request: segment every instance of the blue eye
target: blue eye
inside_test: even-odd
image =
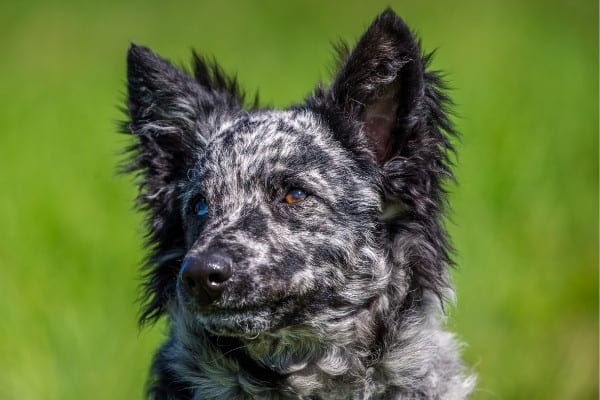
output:
[[[203,217],[207,215],[209,210],[208,202],[203,198],[200,198],[194,202],[193,211],[195,215],[199,217]]]

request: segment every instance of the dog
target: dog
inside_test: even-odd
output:
[[[374,20],[352,49],[342,43],[336,47],[339,58],[338,70],[329,86],[319,84],[304,102],[279,111],[246,101],[235,79],[228,77],[216,63],[193,53],[193,73],[183,70],[144,47],[132,44],[127,55],[127,119],[122,129],[132,137],[126,170],[139,177],[138,207],[147,215],[149,257],[146,268],[141,324],[167,316],[168,337],[154,356],[147,391],[149,399],[464,399],[471,393],[476,380],[461,360],[455,336],[443,329],[444,305],[453,293],[449,275],[452,250],[443,222],[446,198],[445,185],[451,178],[453,128],[447,110],[450,102],[439,74],[427,70],[432,56],[424,54],[410,28],[389,8]]]

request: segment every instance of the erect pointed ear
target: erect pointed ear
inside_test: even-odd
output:
[[[153,52],[145,47],[132,44],[127,55],[127,81],[128,94],[127,105],[131,121],[130,129],[136,133],[141,133],[151,129],[156,133],[168,131],[174,131],[178,129],[189,131],[195,129],[195,122],[198,113],[197,106],[200,88],[193,78]]]
[[[239,110],[242,102],[235,80],[226,78],[219,67],[214,63],[207,63],[198,56],[194,54],[195,77],[180,69],[147,48],[132,44],[127,54],[127,70],[128,88],[127,109],[130,119],[125,124],[124,129],[135,136],[137,141],[130,149],[135,154],[129,169],[140,172],[144,178],[143,186],[150,195],[155,191],[163,191],[179,177],[186,174],[189,167],[204,147],[211,134],[215,131],[215,121]]]
[[[127,110],[130,118],[124,125],[124,130],[135,137],[135,141],[129,149],[133,157],[126,170],[138,172],[142,177],[139,201],[145,207],[152,209],[164,208],[167,201],[163,195],[174,191],[169,189],[186,172],[197,148],[201,148],[204,141],[199,124],[211,107],[210,100],[201,87],[191,76],[157,55],[147,48],[132,44],[127,54]]]
[[[219,67],[215,63],[209,64],[194,53],[195,79],[188,74],[143,46],[132,44],[128,52],[127,61],[128,96],[127,107],[131,120],[129,128],[132,132],[138,134],[148,132],[159,134],[175,133],[191,135],[198,134],[197,138],[201,143],[208,133],[198,130],[212,112],[217,110],[223,112],[240,109],[239,92],[235,80],[226,78]]]
[[[405,133],[411,123],[410,117],[423,95],[423,86],[424,74],[419,45],[406,25],[392,10],[388,9],[377,17],[360,39],[341,67],[329,90],[329,101],[334,103],[349,117],[360,122],[372,150],[380,164],[384,163],[399,151],[406,139]]]

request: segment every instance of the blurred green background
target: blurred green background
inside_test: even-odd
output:
[[[69,1],[6,0],[0,3],[0,354],[0,399],[140,399],[150,357],[163,333],[163,324],[139,331],[136,325],[138,266],[142,257],[141,218],[131,209],[135,191],[130,179],[114,173],[127,138],[114,132],[124,97],[125,55],[129,40],[141,43],[180,63],[188,61],[191,47],[216,57],[251,92],[260,87],[262,102],[283,106],[302,99],[319,79],[327,80],[332,62],[330,42],[342,37],[352,42],[389,2],[369,1],[322,2],[244,1]],[[462,133],[457,171],[459,185],[452,188],[453,211],[449,225],[458,251],[459,268],[454,273],[459,303],[450,311],[450,324],[465,343],[464,356],[480,377],[475,399],[598,399],[598,2],[553,0],[391,1],[393,7],[421,35],[425,49],[439,49],[433,66],[447,71],[457,114],[456,123]]]

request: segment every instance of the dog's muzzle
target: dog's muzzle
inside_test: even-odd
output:
[[[205,253],[197,254],[187,256],[183,262],[180,274],[182,286],[186,293],[197,301],[199,305],[208,305],[217,300],[221,295],[225,288],[227,281],[232,277],[232,266],[233,262],[231,258],[225,254],[218,252],[209,252]]]

